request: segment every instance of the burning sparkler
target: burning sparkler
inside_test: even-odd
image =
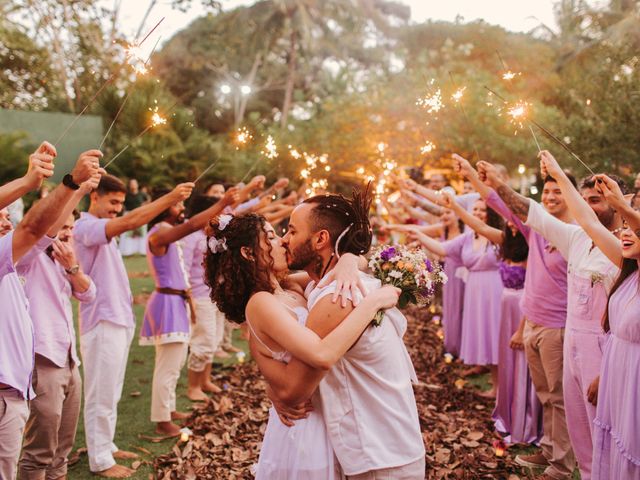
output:
[[[278,157],[277,147],[273,137],[269,135],[263,150],[261,152],[265,157],[269,159],[273,159]]]
[[[253,135],[250,132],[246,127],[240,127],[236,132],[235,139],[236,147],[236,151],[242,146],[246,145],[249,141],[253,139]]]
[[[456,90],[451,96],[451,98],[455,103],[459,103],[463,96],[466,89],[466,87],[461,87]]]
[[[517,134],[518,130],[523,128],[523,122],[527,120],[527,118],[531,104],[523,100],[519,100],[514,103],[506,106],[505,112],[509,118],[510,123],[516,127],[514,134]]]
[[[444,103],[442,101],[442,94],[440,89],[437,89],[434,93],[430,93],[424,97],[418,98],[415,104],[425,109],[429,114],[438,112],[444,107]]]
[[[421,154],[425,155],[432,152],[436,147],[436,145],[432,142],[428,140],[427,140],[424,146],[422,146],[420,150]]]

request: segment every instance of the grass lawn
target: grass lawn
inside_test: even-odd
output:
[[[137,438],[139,434],[157,436],[154,432],[154,425],[149,421],[151,396],[151,387],[154,364],[154,348],[148,346],[142,347],[138,345],[138,333],[143,319],[144,305],[134,305],[137,322],[136,334],[132,343],[128,361],[125,381],[121,400],[119,404],[115,443],[120,448],[138,453],[143,463],[132,478],[141,479],[148,479],[153,472],[151,465],[154,456],[169,452],[176,441],[170,439],[160,443],[154,443]],[[126,258],[125,264],[129,273],[132,290],[134,297],[143,293],[151,293],[154,287],[152,279],[148,276],[139,276],[148,271],[146,259],[141,256]],[[83,454],[79,462],[69,469],[68,479],[93,479],[98,478],[90,473],[86,454]],[[192,403],[186,398],[186,367],[185,367],[177,388],[177,407],[179,411],[188,411]],[[75,449],[85,447],[85,440],[83,420],[83,414],[81,413],[76,440]],[[246,348],[246,342],[237,338],[239,331],[235,330],[235,344]],[[151,455],[137,449],[136,447],[146,449]],[[123,464],[130,466],[130,461]]]

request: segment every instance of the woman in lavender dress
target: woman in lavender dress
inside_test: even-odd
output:
[[[497,431],[504,435],[509,443],[534,443],[539,439],[541,430],[541,407],[536,395],[529,373],[524,352],[522,335],[525,322],[520,306],[524,283],[528,247],[525,237],[520,232],[521,222],[517,219],[518,225],[507,222],[502,230],[495,229],[468,213],[450,197],[444,195],[444,204],[453,209],[465,223],[479,234],[487,237],[495,244],[500,246],[500,257],[499,271],[503,287],[500,308],[500,324],[498,348],[498,377],[495,407],[493,417]]]
[[[449,280],[442,286],[442,322],[444,334],[444,343],[445,351],[457,357],[460,353],[464,293],[465,283],[459,271],[465,268],[452,256],[443,261],[443,270]],[[464,224],[452,210],[448,209],[442,213],[439,223],[426,226],[404,225],[387,225],[387,229],[407,232],[418,230],[431,237],[436,238],[443,242],[448,240],[452,240],[462,234],[464,229]]]
[[[208,219],[220,214],[225,207],[234,202],[237,196],[237,189],[230,189],[222,200],[184,222],[184,208],[182,201],[163,212],[150,222],[147,240],[147,259],[156,287],[148,300],[140,333],[140,345],[155,345],[156,353],[152,388],[151,421],[157,423],[156,432],[165,435],[178,435],[180,427],[172,421],[187,417],[184,413],[176,412],[176,388],[182,367],[185,363],[190,333],[190,325],[194,312],[190,305],[190,286],[183,262],[180,240],[191,233],[204,227]],[[155,197],[161,196],[165,192],[156,192]]]
[[[490,365],[494,388],[497,386],[498,343],[500,331],[500,310],[502,290],[502,284],[499,272],[499,263],[498,246],[486,237],[473,232],[467,232],[452,240],[441,243],[417,231],[413,233],[424,246],[436,254],[445,257],[445,261],[456,260],[469,271],[465,287],[460,356],[463,362],[470,365]],[[473,206],[473,216],[494,229],[500,231],[501,223],[499,216],[492,210],[487,207],[484,201],[478,199]],[[444,194],[443,198],[455,203],[451,197]],[[495,390],[488,393],[495,396]]]

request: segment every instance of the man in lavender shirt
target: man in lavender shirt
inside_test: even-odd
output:
[[[530,372],[539,399],[543,407],[543,421],[544,435],[541,441],[542,453],[517,456],[515,462],[528,467],[546,467],[544,474],[538,478],[546,480],[570,478],[576,463],[567,428],[563,395],[563,353],[564,331],[567,314],[567,263],[558,250],[537,232],[526,226],[522,231],[529,245],[523,300],[521,305],[526,321],[523,339]],[[509,187],[500,177],[494,165],[481,160],[477,165],[479,177],[496,190],[486,197],[487,205],[509,220],[517,217],[523,222],[527,221],[531,200],[520,195]],[[548,213],[565,222],[572,222],[571,216],[559,185],[553,177],[545,177],[542,195],[542,203]],[[468,178],[473,181],[473,174]]]
[[[9,229],[3,217],[1,231],[6,234],[0,238],[0,303],[3,309],[1,323],[3,333],[0,337],[0,479],[15,479],[23,431],[28,415],[28,401],[34,397],[31,380],[34,363],[34,343],[32,323],[28,312],[29,304],[14,265],[33,248],[44,249],[53,241],[44,235],[55,235],[60,225],[59,212],[72,198],[74,190],[79,188],[80,183],[99,176],[100,172],[99,165],[100,152],[93,150],[81,155],[71,174],[65,176],[63,184],[58,186],[50,195],[31,208],[14,232]],[[44,179],[53,175],[53,161],[56,155],[55,147],[44,141],[30,157],[27,175],[0,188],[0,210],[26,193],[38,189]]]
[[[19,464],[20,478],[24,480],[45,478],[57,479],[66,477],[68,456],[74,443],[81,402],[81,380],[76,349],[76,337],[70,296],[82,302],[92,301],[96,294],[95,285],[89,277],[82,272],[76,259],[72,241],[72,232],[75,220],[72,211],[77,204],[94,186],[86,181],[74,195],[74,200],[69,202],[60,216],[66,219],[55,241],[43,251],[33,248],[17,264],[17,271],[24,279],[27,298],[30,303],[30,315],[33,322],[35,338],[35,368],[33,376],[33,387],[37,396],[30,404],[30,414],[26,427],[21,459]]]
[[[115,240],[122,233],[136,229],[145,224],[172,205],[189,197],[193,187],[192,183],[180,184],[170,193],[119,217],[126,196],[126,187],[117,177],[104,175],[95,191],[91,193],[89,211],[81,214],[80,219],[76,222],[74,234],[76,251],[80,267],[96,282],[97,294],[95,300],[80,304],[80,342],[82,359],[84,364],[84,420],[90,470],[102,476],[116,478],[127,478],[135,472],[131,469],[116,463],[115,458],[125,459],[138,457],[134,453],[119,450],[114,443],[117,407],[121,395],[129,349],[135,331],[135,319],[132,308],[132,297],[126,270]]]

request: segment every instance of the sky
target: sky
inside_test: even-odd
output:
[[[511,31],[528,31],[542,23],[554,28],[553,4],[558,0],[403,0],[401,2],[411,6],[412,22],[423,22],[430,19],[435,20],[455,21],[456,17],[461,16],[464,22],[482,19],[492,24],[498,24]],[[169,0],[160,0],[154,8],[147,21],[146,27],[151,28],[160,18],[165,17],[159,31],[162,35],[162,42],[166,41],[175,33],[185,27],[196,18],[204,14],[205,10],[200,4],[200,0],[193,0],[193,6],[188,12],[184,13],[171,9]],[[133,39],[140,23],[151,0],[122,1],[120,17],[123,32]],[[240,5],[247,5],[255,2],[247,0],[221,0],[225,11]]]

